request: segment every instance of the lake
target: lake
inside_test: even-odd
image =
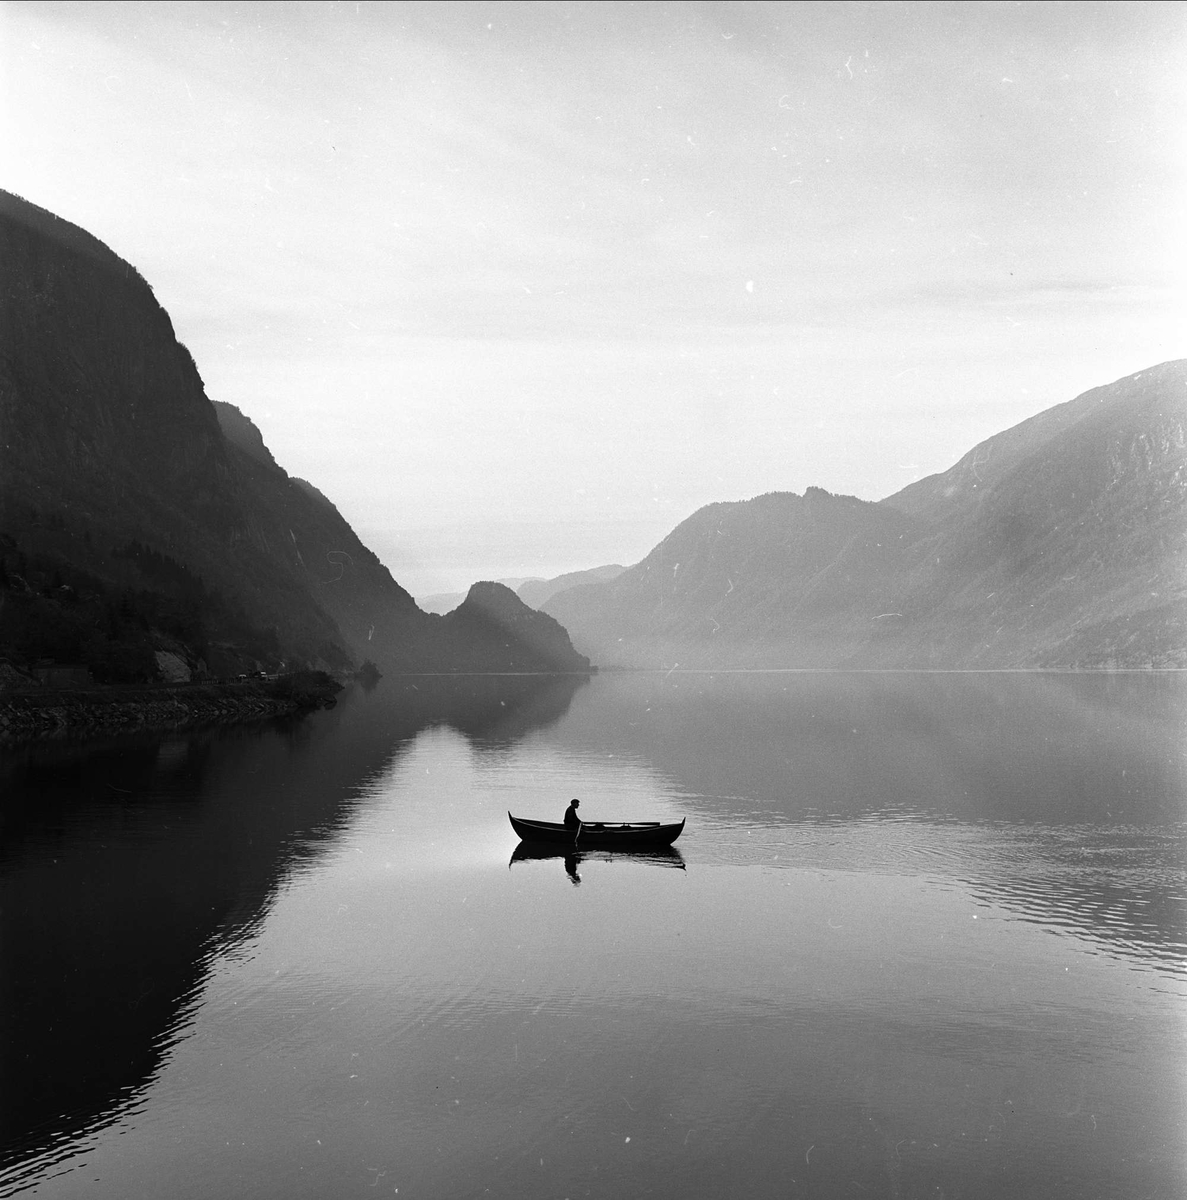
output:
[[[386,679],[301,722],[88,744],[46,743],[2,753],[0,1193],[60,1197],[944,1197],[1184,1197],[1187,1187],[1187,676],[1176,674],[671,673],[565,678]],[[688,819],[673,854],[519,856],[506,812],[556,821],[575,795],[587,820]]]

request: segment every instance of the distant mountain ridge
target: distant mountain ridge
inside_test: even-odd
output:
[[[740,503],[709,505],[684,521],[639,564],[610,583],[587,585],[553,597],[544,607],[571,631],[575,644],[604,665],[719,665],[911,667],[1187,666],[1187,360],[1161,364],[1061,404],[978,445],[949,470],[922,480],[876,504],[809,488],[803,497],[777,493]]]
[[[370,658],[385,670],[584,670],[589,662],[556,636],[555,623],[521,605],[518,615],[499,608],[503,622],[448,623],[421,611],[323,494],[277,465],[254,424],[233,406],[211,404],[191,354],[177,340],[170,320],[139,273],[85,231],[11,194],[0,192],[0,351],[0,657],[84,662],[105,678],[144,677],[158,649],[221,673],[254,665],[304,664],[342,671]]]
[[[505,578],[497,581],[513,590],[523,603],[534,609],[540,609],[554,595],[569,588],[588,583],[613,579],[624,572],[625,568],[618,563],[585,570],[570,572],[548,579],[534,577],[526,579],[515,579]],[[446,614],[458,607],[465,598],[465,593],[452,592],[425,595],[416,597],[418,605],[427,612]]]
[[[609,564],[599,567],[566,573],[549,579],[534,579],[526,581],[516,588],[516,593],[522,601],[530,607],[540,609],[555,595],[571,588],[594,582],[610,581],[623,573],[627,569],[619,564]]]

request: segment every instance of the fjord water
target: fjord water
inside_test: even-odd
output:
[[[4,754],[0,867],[3,1051],[0,1193],[61,1197],[511,1197],[740,1196],[1176,1197],[1187,1193],[1187,677],[1168,674],[673,674],[389,680],[301,723],[84,746],[44,745]],[[672,855],[518,856],[505,812],[557,820],[572,795],[587,819],[688,819]]]

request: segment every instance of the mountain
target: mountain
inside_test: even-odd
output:
[[[1187,359],[1161,364],[1086,393],[979,444],[947,472],[919,481],[882,502],[888,507],[929,520],[931,532],[913,552],[910,573],[897,594],[904,617],[891,640],[900,656],[958,658],[971,665],[1104,666],[1187,666]]]
[[[450,656],[435,621],[419,610],[410,595],[393,580],[388,570],[360,540],[336,508],[319,490],[304,481],[289,476],[275,461],[254,424],[233,406],[220,402],[214,405],[249,518],[252,542],[282,559],[287,572],[296,577],[305,593],[332,619],[353,659],[370,658],[389,670],[431,669]]]
[[[445,592],[416,596],[416,604],[426,612],[442,614],[450,613],[466,600],[466,592]],[[502,578],[495,581],[517,593],[521,586],[542,581],[533,578],[515,577],[513,578]]]
[[[152,678],[155,652],[168,651],[216,675],[283,663],[346,671],[366,658],[389,670],[521,669],[528,660],[541,669],[580,670],[589,663],[557,639],[551,621],[530,632],[526,606],[508,628],[480,622],[447,624],[420,610],[322,493],[277,465],[254,424],[230,405],[212,405],[190,352],[177,341],[170,319],[138,272],[90,234],[16,196],[0,192],[0,544],[0,653],[20,666],[40,660],[82,663],[102,680]]]
[[[470,670],[501,670],[536,671],[548,669],[546,664],[573,660],[575,653],[567,632],[554,618],[529,608],[505,585],[490,581],[473,584],[462,604],[441,619],[441,626],[452,640],[484,649],[475,649]],[[590,668],[590,661],[583,657],[569,668],[584,671]]]
[[[616,563],[586,570],[566,573],[548,580],[534,579],[522,582],[516,589],[517,594],[524,603],[535,609],[540,609],[553,596],[568,589],[585,584],[612,580],[624,572],[626,568]]]
[[[0,841],[5,853],[0,879],[0,1029],[0,1170],[10,1182],[15,1162],[83,1132],[155,1078],[193,994],[218,960],[212,949],[233,946],[262,920],[279,890],[315,847],[333,844],[362,789],[407,755],[418,730],[446,724],[482,747],[506,747],[561,718],[586,680],[573,674],[548,677],[388,678],[393,703],[356,706],[329,738],[186,737],[161,754],[157,738],[55,744],[52,754],[0,754]],[[152,821],[150,836],[128,836],[127,824],[138,812]],[[87,814],[63,827],[62,813],[82,800]],[[131,798],[152,795],[150,810]]]
[[[570,629],[577,643],[601,665],[652,665],[723,663],[753,665],[774,656],[781,662],[810,666],[830,665],[837,657],[835,641],[818,626],[832,617],[833,590],[853,588],[853,573],[876,574],[897,548],[914,540],[921,527],[912,518],[869,502],[809,488],[803,497],[790,493],[769,493],[749,501],[709,504],[684,521],[640,562],[611,581],[578,586],[555,595],[544,607]]]
[[[740,503],[708,505],[686,520],[642,561],[611,582],[578,587],[553,597],[545,607],[601,665],[731,665],[973,668],[1187,665],[1187,361],[1174,361],[1138,373],[1049,410],[978,445],[948,471],[917,482],[876,504],[809,488],[805,495],[773,494]]]

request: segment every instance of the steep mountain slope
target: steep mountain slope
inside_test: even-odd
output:
[[[552,598],[545,607],[571,630],[576,644],[603,665],[626,664],[920,667],[1120,666],[1187,665],[1187,363],[1179,361],[1151,368],[1050,410],[979,445],[949,471],[919,482],[876,505],[809,489],[805,496],[775,495],[733,505],[710,505],[689,518],[644,560],[611,583],[586,586]]]
[[[979,665],[1185,665],[1187,652],[1187,361],[1162,364],[1089,392],[976,447],[948,472],[922,481],[882,502],[890,508],[928,513],[934,521],[931,535],[920,543],[896,596],[903,622],[890,639],[896,656]]]
[[[124,589],[161,588],[134,554],[120,554],[129,545],[143,546],[183,567],[242,616],[242,621],[213,620],[212,639],[243,641],[243,625],[257,631],[251,649],[257,655],[282,644],[300,659],[339,668],[350,659],[333,622],[252,539],[229,452],[191,356],[178,344],[168,317],[138,273],[90,235],[15,197],[0,193],[0,259],[4,264],[0,309],[0,453],[0,514],[15,555],[58,563]]]
[[[1058,440],[1077,426],[1088,429],[1114,426],[1116,436],[1140,435],[1147,425],[1155,431],[1168,416],[1173,420],[1177,396],[1180,406],[1187,368],[1183,360],[1170,361],[1089,391],[1069,401],[1046,410],[978,444],[948,470],[919,480],[882,501],[884,505],[934,523],[974,510],[991,490],[1024,462],[1031,461],[1049,444],[1058,455]]]
[[[307,664],[342,670],[369,657],[388,670],[502,669],[530,659],[544,669],[543,645],[558,645],[544,617],[534,646],[519,645],[515,635],[447,625],[420,610],[317,488],[284,473],[249,420],[232,407],[211,405],[192,357],[176,339],[170,320],[138,273],[88,233],[10,194],[0,194],[0,653],[18,661],[40,656],[84,662],[105,679],[144,676],[155,646],[208,664],[216,674],[245,665]],[[547,665],[564,670],[587,666],[571,649]]]
[[[388,669],[433,669],[440,646],[429,653],[429,643],[440,641],[435,623],[417,608],[411,596],[393,580],[388,570],[360,540],[330,501],[310,484],[290,477],[273,459],[255,425],[233,406],[219,402],[215,408],[241,488],[253,541],[284,561],[287,569],[335,624],[355,658],[372,658]]]

